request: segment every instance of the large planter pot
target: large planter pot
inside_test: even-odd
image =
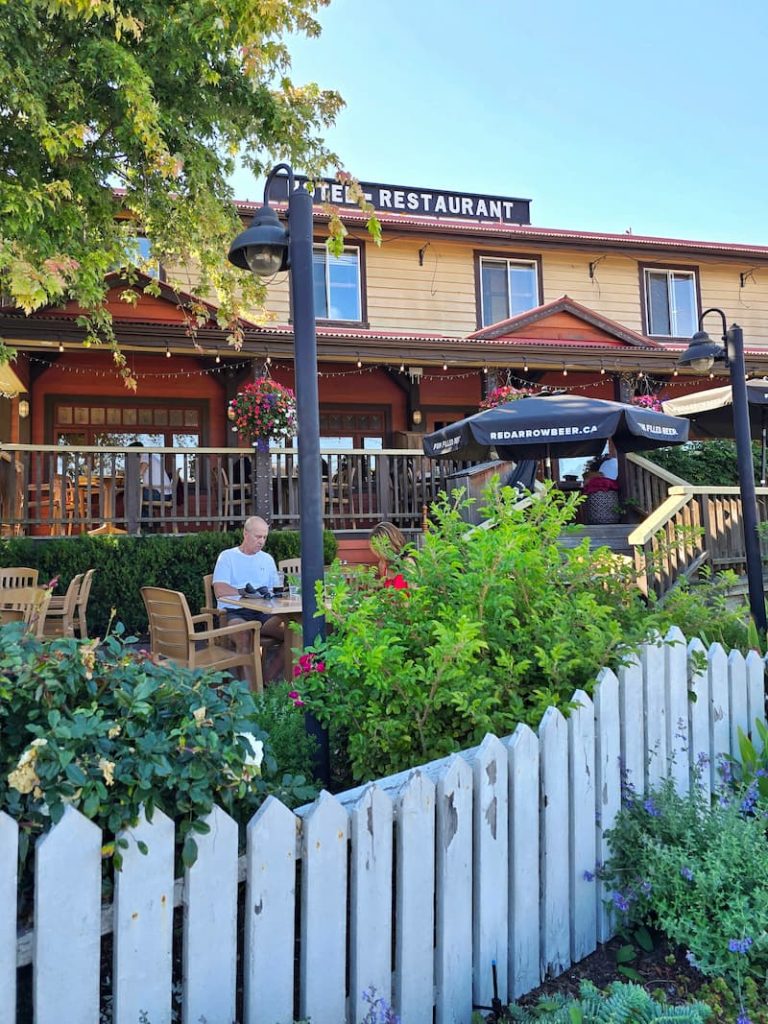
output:
[[[587,525],[606,525],[619,523],[620,517],[619,496],[617,491],[613,490],[597,491],[587,495],[584,505],[584,520]]]

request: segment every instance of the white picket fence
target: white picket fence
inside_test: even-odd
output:
[[[608,852],[604,836],[620,806],[622,764],[638,793],[670,772],[681,790],[688,788],[692,766],[705,758],[704,786],[714,786],[717,754],[737,752],[736,731],[764,717],[764,662],[754,651],[745,658],[715,645],[708,651],[676,630],[617,673],[603,670],[592,699],[577,691],[578,708],[567,718],[550,707],[536,732],[522,725],[506,740],[488,736],[479,747],[334,797],[326,793],[295,814],[271,797],[248,824],[246,854],[238,860],[238,826],[218,808],[210,816],[211,834],[198,837],[198,862],[174,883],[174,823],[159,813],[126,832],[129,843],[111,907],[101,907],[101,831],[73,809],[36,846],[35,930],[18,938],[15,917],[17,826],[0,813],[0,1022],[16,1021],[17,968],[32,963],[35,1024],[98,1024],[102,934],[112,932],[112,1013],[115,1024],[168,1024],[172,1018],[172,983],[182,981],[181,1019],[187,1024],[289,1024],[297,1013],[317,1024],[358,1024],[369,1010],[362,993],[372,986],[393,1005],[407,1024],[442,1024],[469,1024],[473,1004],[489,1004],[492,994],[491,962],[497,963],[500,993],[512,999],[591,952],[613,933],[600,880],[589,880]],[[174,980],[173,905],[182,907],[181,978]],[[238,948],[238,884],[246,886],[242,948]]]

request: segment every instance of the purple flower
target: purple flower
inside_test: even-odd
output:
[[[652,890],[652,884],[646,880],[641,883],[640,888],[641,893],[646,896],[650,894]]]
[[[650,816],[655,817],[659,817],[661,813],[652,798],[647,798],[644,802],[643,806],[645,810]]]
[[[733,780],[732,764],[729,758],[721,755],[719,763],[719,772],[724,783],[727,784],[731,783]]]
[[[594,881],[595,877],[595,873],[588,870],[583,871],[583,879],[588,882]]]
[[[751,813],[756,805],[758,796],[756,783],[752,782],[748,788],[741,802],[741,809],[742,813],[747,814]]]
[[[736,1024],[752,1024],[751,1020],[743,1009],[737,1018]]]
[[[629,912],[630,904],[630,899],[622,893],[616,891],[611,894],[612,901],[616,909],[623,913]]]
[[[680,870],[680,874],[682,878],[688,881],[692,881],[694,877],[693,870],[687,866],[683,866]]]
[[[728,943],[728,950],[733,953],[742,954],[746,954],[753,943],[753,938],[746,936],[741,939],[730,939]]]

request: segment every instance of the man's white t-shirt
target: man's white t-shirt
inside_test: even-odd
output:
[[[212,578],[213,584],[223,582],[241,590],[248,582],[256,589],[263,587],[273,588],[278,585],[277,566],[272,556],[263,551],[248,555],[244,554],[238,546],[221,552],[217,559]],[[227,602],[225,597],[217,599],[219,608],[236,608],[237,606]]]
[[[172,496],[172,480],[165,468],[163,457],[160,453],[145,453],[140,459],[140,465],[146,464],[148,468],[142,479],[142,485],[151,490],[155,490],[167,497]]]

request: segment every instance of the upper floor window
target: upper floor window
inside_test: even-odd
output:
[[[346,247],[340,256],[330,255],[325,245],[315,245],[313,249],[313,271],[315,314],[317,319],[325,320],[358,322],[362,320],[362,300],[360,250],[355,247]]]
[[[488,326],[526,311],[539,305],[539,284],[538,261],[529,259],[493,258],[481,256],[479,263],[481,318],[481,326]]]
[[[645,267],[643,271],[645,320],[647,333],[653,336],[689,338],[696,332],[698,321],[698,306],[696,272],[692,269]]]

